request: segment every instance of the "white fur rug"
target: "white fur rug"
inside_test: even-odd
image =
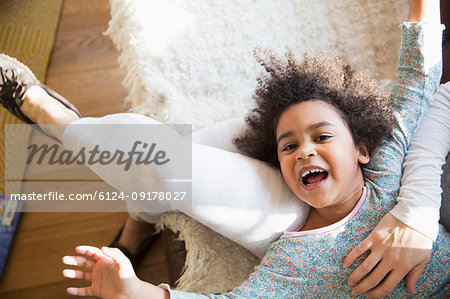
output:
[[[124,84],[130,92],[126,100],[132,102],[132,111],[148,115],[163,122],[178,123],[192,123],[195,129],[245,113],[252,104],[251,98],[256,84],[256,78],[262,70],[253,57],[254,47],[270,48],[281,54],[292,48],[299,56],[306,50],[315,53],[326,51],[339,54],[356,69],[367,71],[387,85],[394,79],[400,33],[398,26],[407,17],[408,0],[277,0],[232,0],[224,1],[202,0],[111,0],[111,19],[107,33],[111,38],[120,52],[119,63],[128,72]],[[223,238],[181,216],[171,215],[163,221],[176,230],[183,229],[182,235],[188,248],[186,270],[180,281],[180,288],[192,291],[221,292],[239,284],[247,275],[257,260],[243,249],[231,250],[232,255],[217,254],[205,244],[200,244],[195,241],[199,234],[212,244],[225,244]],[[245,261],[245,265],[237,264],[238,271],[247,273],[236,275],[236,268],[231,267],[238,260]],[[229,243],[223,246],[236,246]]]

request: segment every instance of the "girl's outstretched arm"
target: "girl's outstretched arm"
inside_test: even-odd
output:
[[[395,217],[391,213],[387,213],[383,218],[369,236],[349,253],[344,262],[344,267],[348,267],[362,254],[368,250],[372,250],[370,254],[362,264],[353,271],[348,280],[350,285],[360,282],[353,289],[355,294],[367,292],[367,296],[380,297],[387,295],[395,288],[402,278],[406,276],[406,283],[410,292],[414,292],[416,283],[429,261],[431,255],[432,239],[409,226]],[[439,0],[411,0],[408,22],[423,22],[439,24],[440,20]],[[360,281],[369,271],[370,273],[367,277]]]

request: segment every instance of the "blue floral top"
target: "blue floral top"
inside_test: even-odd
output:
[[[410,141],[420,120],[426,109],[439,83],[441,72],[441,60],[426,50],[431,48],[440,49],[440,43],[434,44],[430,35],[442,34],[442,27],[423,23],[405,23],[401,25],[402,35],[402,43],[400,51],[397,83],[392,92],[391,101],[396,123],[393,130],[394,140],[386,141],[373,152],[371,162],[363,170],[365,185],[363,195],[357,205],[347,217],[332,225],[311,231],[286,233],[280,239],[269,246],[268,251],[260,264],[244,283],[226,294],[206,296],[212,298],[350,298],[351,289],[347,283],[350,273],[363,261],[367,254],[361,257],[348,269],[343,268],[343,261],[352,248],[364,240],[385,214],[391,210],[396,203],[402,172],[402,163]],[[391,298],[429,297],[433,295],[440,298],[445,294],[450,294],[450,235],[441,227],[440,234],[434,243],[431,260],[417,284],[415,294],[408,294],[404,279],[390,295]],[[205,296],[178,291],[170,290],[171,298],[200,298]]]

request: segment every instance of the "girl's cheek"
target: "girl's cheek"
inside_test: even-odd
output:
[[[280,166],[282,175],[285,182],[289,184],[293,178],[292,169],[293,168],[289,166],[289,163],[286,163],[286,159],[282,159],[284,160],[280,161]]]
[[[284,165],[283,161],[279,161],[280,163],[280,169],[283,177],[286,182],[286,176],[287,170],[285,164]]]

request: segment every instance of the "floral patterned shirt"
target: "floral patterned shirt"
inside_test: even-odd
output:
[[[420,23],[405,23],[401,25],[402,43],[400,51],[397,82],[391,96],[391,102],[396,121],[393,129],[394,139],[385,142],[373,151],[371,161],[363,170],[366,185],[361,199],[349,215],[335,224],[315,230],[295,232],[286,232],[280,239],[269,246],[267,254],[246,281],[228,293],[217,295],[201,295],[169,290],[172,298],[311,298],[350,298],[351,289],[347,282],[349,275],[366,257],[367,253],[359,258],[351,267],[344,269],[342,265],[347,254],[358,244],[365,239],[385,214],[395,206],[402,173],[402,163],[410,141],[420,120],[426,109],[439,83],[441,72],[441,60],[426,49],[440,50],[439,37],[435,43],[431,36],[442,35],[442,26]],[[439,235],[433,246],[432,257],[416,286],[416,294],[408,294],[404,278],[389,296],[391,298],[421,298],[433,296],[440,298],[450,293],[450,235],[441,227]]]

